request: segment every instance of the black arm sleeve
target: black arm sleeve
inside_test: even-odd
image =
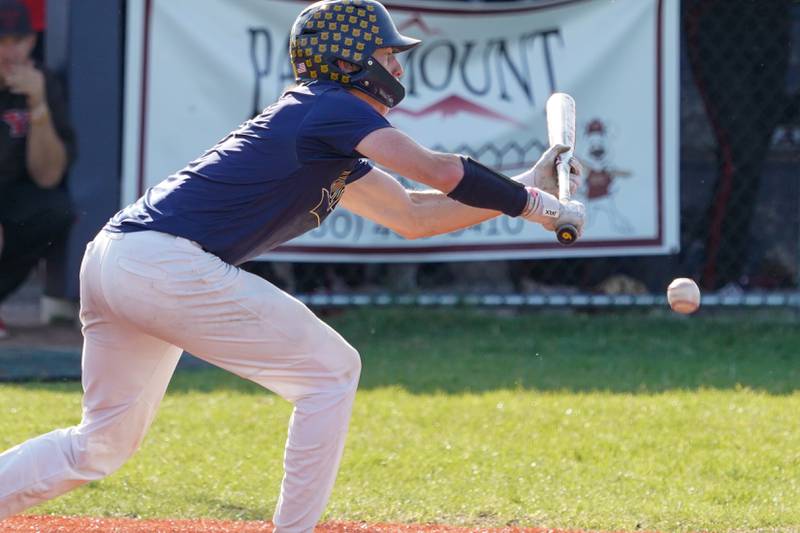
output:
[[[523,185],[485,166],[469,157],[461,156],[462,163],[464,168],[464,176],[457,186],[447,196],[462,203],[474,207],[496,210],[513,217],[519,216],[527,205],[529,194]]]

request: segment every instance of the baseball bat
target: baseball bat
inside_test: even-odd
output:
[[[556,163],[559,191],[559,200],[566,203],[571,199],[570,188],[570,166],[569,162],[573,155],[575,144],[575,124],[576,116],[574,99],[566,93],[554,93],[548,99],[546,105],[548,136],[550,145],[560,144],[570,146],[569,150],[561,154]],[[556,235],[559,242],[563,245],[572,245],[577,240],[578,234],[577,230],[572,224],[563,224],[556,229]]]

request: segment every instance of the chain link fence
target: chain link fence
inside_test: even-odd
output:
[[[443,305],[463,303],[489,305],[529,305],[648,306],[664,304],[664,289],[674,277],[692,277],[704,291],[704,305],[789,306],[800,309],[797,290],[800,282],[800,190],[800,2],[792,0],[683,0],[681,18],[680,154],[681,252],[673,255],[576,259],[407,264],[363,264],[251,263],[248,268],[314,305],[388,304]]]

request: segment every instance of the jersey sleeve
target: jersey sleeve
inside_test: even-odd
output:
[[[387,120],[365,102],[342,90],[329,92],[320,96],[313,109],[306,117],[299,132],[299,154],[302,159],[313,159],[342,157],[347,158],[360,157],[355,148],[368,134],[379,129],[392,127]]]
[[[346,183],[348,184],[358,180],[368,173],[369,171],[373,169],[373,164],[369,160],[365,159],[359,159],[354,166],[352,171],[347,178]]]

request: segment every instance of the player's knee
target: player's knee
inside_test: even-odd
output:
[[[362,365],[360,354],[356,349],[349,345],[348,344],[347,366],[348,368],[347,373],[351,381],[357,382],[360,377]]]
[[[133,454],[138,448],[140,439],[128,437],[124,438],[116,437],[112,434],[106,434],[101,431],[95,431],[80,436],[73,446],[73,463],[75,468],[85,479],[92,480],[100,479],[111,474],[120,468]]]
[[[357,386],[361,371],[362,365],[360,355],[356,349],[346,342],[342,342],[336,347],[334,355],[335,363],[332,370],[335,378],[340,384]]]

